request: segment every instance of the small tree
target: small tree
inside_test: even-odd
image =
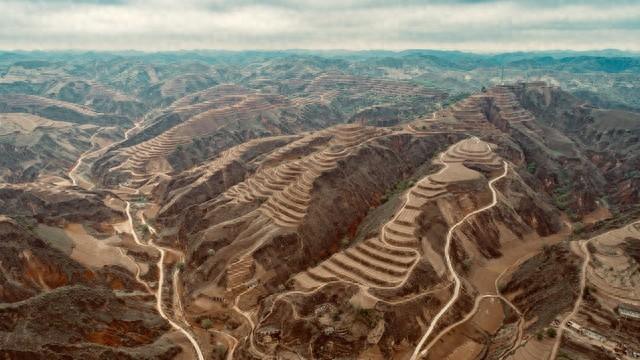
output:
[[[584,229],[584,224],[581,222],[577,222],[573,224],[573,233],[576,234],[576,235],[581,233]]]
[[[212,321],[208,318],[204,318],[200,320],[200,324],[202,328],[207,329],[211,328],[213,325]]]
[[[535,173],[537,168],[537,164],[534,162],[532,162],[527,165],[527,170],[530,174],[534,174]]]
[[[557,333],[556,329],[551,327],[546,330],[546,333],[547,337],[552,338],[556,338],[557,334]]]
[[[342,247],[346,247],[350,244],[350,240],[348,236],[346,236],[341,239],[341,245]]]
[[[466,272],[468,272],[470,269],[472,264],[472,260],[471,258],[467,258],[463,260],[461,264],[462,265],[462,269]]]

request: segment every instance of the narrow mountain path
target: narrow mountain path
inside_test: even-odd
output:
[[[340,283],[353,285],[358,287],[365,295],[378,302],[390,304],[396,303],[376,297],[368,291],[372,288],[379,289],[396,289],[405,285],[418,261],[420,254],[416,250],[405,247],[401,247],[388,242],[386,238],[386,228],[409,206],[410,200],[409,195],[411,191],[407,191],[404,196],[403,204],[392,219],[382,227],[380,239],[381,243],[390,248],[413,252],[416,258],[411,264],[403,280],[396,284],[387,286],[364,284],[346,279],[339,279],[328,281],[321,285],[313,289],[305,290],[292,290],[277,295],[271,303],[270,307],[261,318],[266,320],[272,313],[276,305],[281,299],[292,305],[285,297],[295,295],[302,295],[307,296],[320,291],[328,285]],[[445,251],[449,259],[449,249],[452,235],[456,228],[472,216],[478,213],[489,209],[497,204],[497,194],[493,184],[507,175],[508,171],[508,164],[503,161],[502,163],[504,171],[501,175],[489,181],[489,185],[493,198],[492,203],[482,208],[469,213],[461,220],[450,228],[447,238],[447,243]],[[448,264],[450,272],[454,274],[454,279],[446,287],[454,285],[454,296],[445,309],[441,311],[438,318],[442,316],[446,311],[455,301],[459,293],[461,285],[460,279],[456,275],[452,265]],[[444,158],[445,151],[438,156],[439,163],[444,166],[435,174],[429,176],[431,176],[443,173],[449,169],[450,165]],[[255,324],[251,321],[252,330],[249,341],[252,350],[256,350],[260,357],[273,357],[259,351],[255,346],[253,342],[253,329],[261,323]],[[401,302],[408,301],[425,295],[425,293],[420,293],[403,300]],[[416,354],[428,337],[428,335],[422,339],[420,347],[416,350]],[[501,295],[487,295],[486,297],[501,297]],[[247,314],[237,309],[243,316],[247,317]],[[436,319],[433,326],[432,331],[435,326]],[[472,139],[478,140],[475,136]],[[512,304],[505,299],[508,304]]]
[[[131,211],[131,202],[126,200],[126,205],[125,212],[127,216],[130,232],[136,244],[142,247],[151,248],[158,252],[160,255],[157,265],[159,274],[157,289],[155,293],[156,301],[156,309],[159,315],[169,323],[171,327],[183,334],[189,340],[195,351],[198,360],[204,360],[205,358],[200,346],[194,336],[179,324],[171,319],[165,312],[163,306],[163,287],[165,274],[164,273],[164,261],[167,252],[177,253],[181,259],[185,257],[180,252],[172,249],[165,248],[156,244],[151,240],[147,243],[143,243],[140,239],[135,229],[133,218]],[[94,138],[100,133],[101,128],[90,137],[91,147],[80,156],[73,167],[68,173],[68,176],[74,186],[80,186],[81,177],[76,173],[86,157],[102,149],[102,148],[95,149]],[[144,286],[149,293],[154,293],[148,283],[141,278],[141,269],[138,263],[132,258],[136,266],[136,271],[135,278],[137,282]],[[124,140],[128,139],[132,131],[140,128],[143,122],[142,118],[134,124],[136,125],[124,132]],[[179,269],[176,269],[173,275],[172,283],[174,288],[174,293],[177,290],[178,284]],[[155,236],[157,232],[151,225],[147,223],[145,218],[141,217],[142,223],[147,226],[151,234]],[[179,304],[179,309],[182,311],[182,306],[177,293]],[[124,256],[127,253],[120,247],[120,251]],[[95,184],[90,183],[90,189],[95,187]],[[187,321],[183,313],[180,315]]]
[[[592,239],[580,241],[579,247],[584,256],[583,264],[582,264],[580,276],[580,284],[579,293],[571,312],[562,320],[558,328],[558,333],[551,352],[548,359],[552,360],[556,358],[561,342],[562,337],[567,324],[579,310],[583,298],[586,282],[587,268],[591,259],[587,246],[588,244]]]
[[[524,329],[525,321],[524,314],[506,297],[501,293],[500,286],[500,281],[505,274],[511,269],[517,267],[525,261],[531,258],[531,257],[537,253],[531,254],[526,254],[517,260],[509,266],[503,270],[495,280],[495,286],[496,294],[505,302],[516,312],[519,317],[518,324],[518,333],[512,347],[505,351],[499,359],[502,360],[506,358],[512,354],[521,344],[524,333]]]
[[[450,227],[446,237],[445,248],[445,259],[447,267],[454,280],[454,292],[452,296],[445,306],[440,310],[432,320],[427,330],[422,337],[415,349],[410,359],[415,360],[426,355],[426,351],[421,351],[426,341],[432,333],[439,321],[444,315],[455,303],[459,296],[461,288],[461,281],[455,269],[451,260],[451,244],[454,232],[472,216],[490,209],[497,204],[497,193],[494,184],[499,180],[506,177],[509,168],[507,163],[503,161],[504,171],[501,175],[489,181],[489,185],[492,195],[492,202],[488,205],[469,213],[454,225]]]
[[[167,249],[157,245],[151,240],[146,244],[141,241],[135,230],[133,219],[131,212],[131,204],[128,200],[126,203],[126,213],[131,233],[136,243],[141,246],[146,247],[151,247],[160,253],[160,256],[157,265],[159,273],[158,283],[156,293],[156,309],[159,315],[163,318],[175,329],[182,333],[189,341],[193,346],[199,360],[205,360],[204,356],[200,347],[194,336],[179,324],[168,317],[163,308],[163,295],[164,273],[164,260],[166,255]],[[149,228],[151,233],[155,234],[156,230],[145,222],[145,223]]]
[[[501,294],[499,288],[499,281],[504,274],[512,267],[529,258],[529,255],[528,255],[518,260],[513,264],[505,269],[496,279],[494,283],[495,285],[495,290],[496,294],[486,294],[475,297],[474,306],[470,312],[462,319],[455,323],[450,325],[438,334],[425,348],[422,353],[426,354],[437,342],[440,339],[450,331],[471,319],[477,312],[479,308],[480,301],[484,299],[499,299],[508,305],[513,310],[518,314],[518,331],[516,339],[514,342],[513,346],[504,352],[500,359],[505,359],[512,350],[516,348],[521,341],[523,333],[524,321],[523,313],[508,299]]]
[[[73,186],[78,186],[81,178],[77,173],[78,169],[83,164],[83,159],[101,149],[94,149],[95,147],[94,138],[103,130],[100,128],[91,136],[89,140],[91,144],[90,148],[88,150],[81,154],[72,168],[68,173],[68,176],[71,181]]]

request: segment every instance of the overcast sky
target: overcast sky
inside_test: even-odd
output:
[[[480,52],[561,49],[586,50],[612,48],[640,51],[640,1],[614,0],[605,1],[587,0],[529,0],[519,1],[483,0],[452,1],[442,0],[424,1],[416,0],[394,1],[370,0],[272,0],[262,1],[240,0],[0,0],[0,49],[91,49],[104,50],[127,49],[150,50],[207,49],[381,49],[397,50],[421,48],[466,50]]]

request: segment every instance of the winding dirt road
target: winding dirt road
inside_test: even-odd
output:
[[[166,255],[167,249],[157,245],[151,240],[146,244],[142,242],[135,231],[133,219],[131,212],[131,204],[128,200],[126,203],[126,213],[131,233],[136,243],[141,246],[146,247],[151,247],[160,253],[160,257],[157,263],[159,274],[156,296],[156,309],[159,315],[167,321],[175,329],[182,333],[190,342],[193,346],[199,360],[204,360],[204,356],[201,349],[194,336],[181,326],[168,317],[163,308],[163,295],[164,273],[164,260]],[[151,233],[155,234],[156,233],[155,229],[145,222],[145,223],[149,228]]]
[[[495,182],[503,178],[507,175],[509,167],[507,163],[503,161],[504,169],[503,174],[489,181],[489,185],[492,195],[492,202],[488,205],[469,213],[454,225],[450,227],[446,237],[445,250],[445,258],[448,269],[454,280],[454,293],[448,302],[436,315],[432,320],[427,330],[416,347],[410,359],[415,360],[426,355],[427,351],[421,351],[426,341],[432,333],[441,318],[454,304],[457,300],[459,296],[461,288],[461,281],[454,268],[450,255],[452,238],[455,231],[472,216],[492,208],[497,204],[497,193],[494,187]]]
[[[100,128],[91,136],[89,140],[91,144],[90,148],[81,155],[76,162],[72,168],[68,173],[68,176],[71,181],[73,186],[78,186],[80,177],[76,173],[81,165],[85,157],[89,155],[94,153],[101,149],[94,149],[95,145],[94,142],[94,138],[101,132],[103,128]]]
[[[524,319],[520,310],[509,300],[500,293],[499,286],[499,281],[504,274],[513,266],[519,263],[521,261],[519,260],[511,266],[505,269],[494,281],[496,294],[487,294],[475,297],[474,306],[470,312],[462,319],[455,323],[450,325],[438,334],[425,348],[422,352],[422,354],[426,354],[437,342],[440,339],[447,333],[453,329],[469,320],[477,313],[481,300],[490,298],[499,299],[504,302],[518,314],[518,333],[512,347],[506,350],[500,358],[501,359],[505,358],[520,344],[524,329]]]
[[[562,337],[567,324],[579,310],[584,294],[584,290],[586,286],[586,280],[587,268],[591,259],[591,255],[587,248],[587,244],[594,238],[587,240],[580,241],[580,248],[584,255],[584,260],[581,268],[579,293],[573,308],[571,312],[563,319],[558,328],[558,333],[552,350],[548,359],[555,359],[560,346],[561,340]]]

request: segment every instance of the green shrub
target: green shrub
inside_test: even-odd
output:
[[[530,174],[534,174],[535,173],[537,168],[537,164],[534,162],[532,162],[527,165],[527,170]]]
[[[212,321],[208,318],[204,318],[200,320],[200,324],[202,328],[207,329],[211,328],[213,325]]]
[[[581,222],[575,222],[573,225],[573,232],[574,234],[578,234],[582,233],[585,227],[583,223]]]
[[[340,242],[342,247],[347,247],[350,243],[351,242],[349,237],[346,236],[342,238]]]
[[[471,258],[467,258],[463,260],[461,264],[462,264],[462,269],[466,272],[470,270],[472,262],[472,260]]]
[[[632,171],[631,171],[625,175],[625,179],[633,179],[640,178],[640,170],[634,170]]]

